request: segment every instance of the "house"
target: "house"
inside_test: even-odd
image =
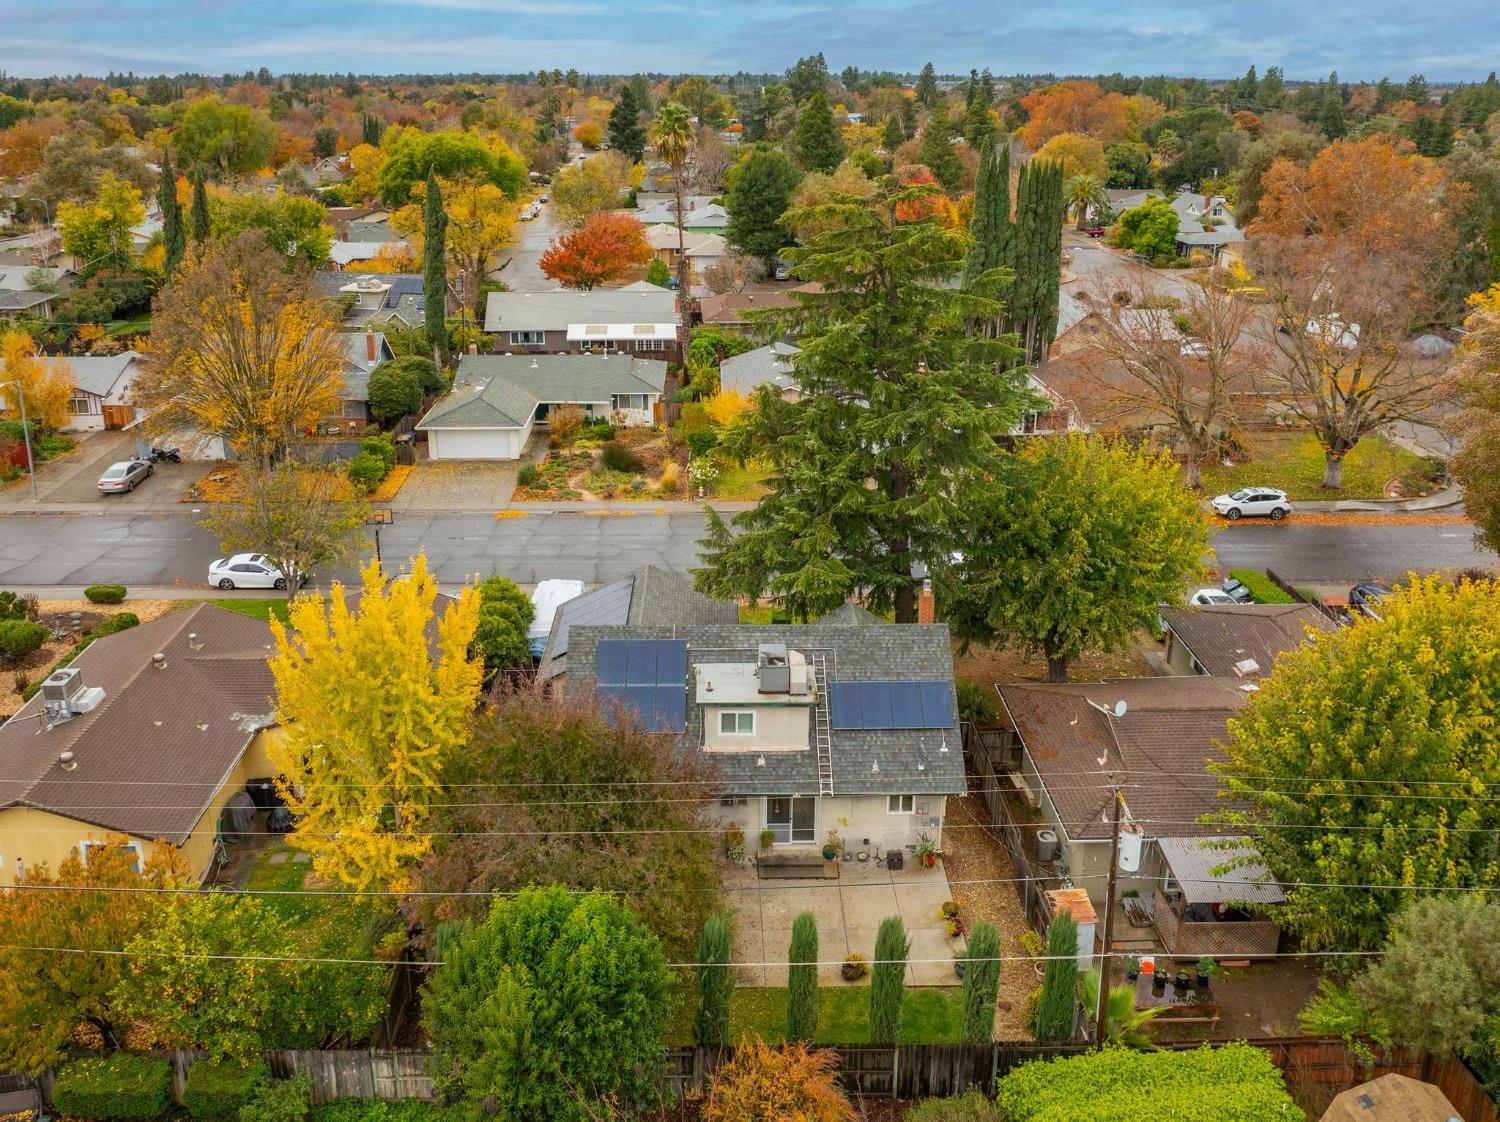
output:
[[[775,386],[783,398],[789,401],[799,400],[801,394],[796,384],[790,360],[800,349],[788,343],[778,342],[726,358],[720,363],[720,387],[725,392],[732,391],[748,397],[761,385],[769,384]]]
[[[794,294],[801,293],[816,294],[823,289],[816,281],[789,289],[776,289],[765,291],[747,291],[731,292],[703,297],[699,302],[701,322],[706,326],[748,334],[765,329],[747,313],[763,309],[782,309],[797,306],[798,302]]]
[[[45,357],[43,361],[55,372],[67,374],[75,386],[69,402],[68,431],[122,430],[136,419],[136,410],[129,400],[129,391],[134,378],[143,372],[145,357],[136,351],[127,351],[111,356]],[[0,380],[3,380],[4,364],[0,361]]]
[[[716,808],[725,825],[738,825],[753,850],[763,831],[774,849],[815,856],[830,832],[837,832],[848,850],[879,855],[910,849],[926,838],[940,846],[948,798],[966,792],[962,747],[957,726],[949,632],[945,624],[886,624],[856,606],[805,625],[680,624],[602,625],[575,622],[569,630],[565,690],[568,697],[594,697],[636,712],[644,725],[677,735],[680,750],[715,766],[721,797]]]
[[[1278,949],[1279,932],[1274,923],[1247,909],[1264,909],[1285,901],[1281,889],[1267,874],[1247,840],[1225,834],[1224,827],[1199,823],[1200,817],[1236,806],[1217,797],[1218,782],[1205,765],[1227,759],[1217,745],[1254,684],[1209,676],[1166,677],[1086,683],[1001,685],[997,689],[1020,762],[1008,779],[1037,811],[1051,836],[1038,850],[1055,848],[1059,875],[1086,889],[1098,909],[1103,909],[1111,849],[1111,773],[1121,777],[1124,810],[1118,893],[1137,893],[1169,953],[1185,957],[1273,955]]]
[[[688,259],[690,268],[694,275],[701,277],[703,271],[719,264],[728,251],[727,243],[721,234],[684,231],[682,254]],[[647,228],[647,240],[655,256],[675,271],[678,261],[678,235],[675,226],[655,225]]]
[[[1159,613],[1165,635],[1167,665],[1173,674],[1254,679],[1269,673],[1281,654],[1299,647],[1318,632],[1336,631],[1336,624],[1320,611],[1309,604],[1246,604],[1233,606],[1161,607]]]
[[[729,223],[729,215],[724,207],[713,202],[711,196],[686,196],[683,201],[684,230],[696,233],[723,233]],[[647,204],[636,210],[626,211],[648,228],[657,225],[676,226],[676,202],[672,197],[667,199]]]
[[[343,325],[359,327],[373,326],[380,327],[393,323],[405,327],[421,326],[425,321],[425,301],[422,275],[414,273],[365,273],[350,279],[350,274],[325,268],[312,273],[314,290],[321,296],[339,303]]]
[[[539,292],[492,292],[487,295],[484,331],[495,336],[494,351],[517,353],[608,353],[623,351],[652,355],[670,361],[679,361],[677,296],[669,290],[642,281],[622,288],[583,291],[563,289]]]
[[[336,269],[347,270],[352,266],[358,266],[384,255],[388,258],[395,259],[412,255],[412,247],[403,241],[386,240],[365,242],[355,241],[336,241],[331,244],[329,252],[329,259]]]
[[[191,876],[200,882],[213,871],[215,844],[225,806],[252,781],[274,774],[265,748],[273,732],[274,685],[267,663],[273,641],[267,624],[205,603],[96,640],[0,728],[0,884],[14,883],[20,870],[46,863],[53,871],[73,852],[86,859],[95,849],[123,843],[142,864],[165,843],[179,848]]]
[[[339,336],[344,352],[342,371],[343,385],[339,393],[341,411],[336,418],[330,418],[328,423],[347,429],[362,427],[369,422],[368,395],[370,375],[379,364],[393,359],[395,355],[384,334],[368,329],[362,332],[344,332]]]
[[[27,290],[0,290],[0,320],[13,320],[24,317],[35,318],[50,318],[53,314],[53,303],[58,297],[56,293]]]
[[[22,292],[31,291],[53,293],[62,293],[70,290],[77,276],[69,269],[26,265],[0,264],[0,292]]]
[[[1237,226],[1224,197],[1185,192],[1177,195],[1170,202],[1179,217],[1176,251],[1179,256],[1191,257],[1195,254],[1205,254],[1212,265],[1227,264],[1230,257],[1238,257],[1247,239]]]
[[[415,426],[427,436],[429,459],[512,460],[520,458],[535,426],[546,426],[549,409],[574,404],[591,417],[609,418],[626,425],[653,424],[655,407],[664,392],[667,364],[662,361],[607,355],[462,356],[452,390],[437,402]]]
[[[1336,1097],[1321,1117],[1320,1122],[1464,1122],[1456,1109],[1437,1086],[1395,1073],[1388,1073],[1373,1080],[1345,1090]]]
[[[564,603],[555,614],[538,667],[538,674],[545,679],[554,679],[566,674],[571,629],[575,626],[646,625],[736,624],[739,617],[738,604],[714,599],[696,591],[689,580],[656,565],[646,564],[632,575],[602,586]]]
[[[66,256],[63,250],[61,236],[57,230],[46,228],[41,230],[0,240],[0,266],[20,266],[24,268],[72,263],[72,259]]]

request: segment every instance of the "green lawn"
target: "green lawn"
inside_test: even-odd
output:
[[[1324,454],[1314,435],[1304,432],[1249,433],[1244,439],[1253,457],[1249,462],[1227,468],[1219,464],[1206,464],[1202,470],[1202,489],[1207,496],[1230,492],[1245,486],[1268,486],[1284,490],[1293,501],[1338,498],[1381,498],[1388,482],[1395,477],[1424,477],[1441,472],[1428,460],[1396,446],[1378,435],[1366,436],[1345,458],[1342,489],[1334,492],[1320,486],[1324,469]]]
[[[725,501],[751,501],[760,499],[766,492],[764,481],[767,469],[765,465],[752,462],[743,467],[720,456],[720,475],[713,488],[713,498]]]
[[[961,1025],[961,990],[957,988],[909,988],[902,1008],[901,1035],[902,1043],[957,1043]],[[860,1044],[868,1041],[869,986],[838,985],[819,988],[819,1021],[816,1043]],[[737,987],[731,1007],[731,1037],[737,1041],[744,1038],[757,1038],[774,1043],[785,1040],[787,990],[783,987]],[[671,1044],[691,1043],[696,996],[689,985],[680,993],[665,1035]]]
[[[183,610],[199,604],[206,603],[253,618],[268,621],[273,616],[283,623],[288,621],[287,601],[279,596],[275,598],[257,599],[219,598],[189,599],[179,602],[173,610]]]
[[[111,321],[105,325],[106,334],[110,336],[118,336],[131,335],[149,332],[151,325],[151,314],[125,320],[119,320]]]
[[[390,898],[336,891],[336,886],[319,884],[320,894],[301,894],[312,869],[311,861],[299,862],[292,859],[298,851],[278,844],[259,855],[246,886],[250,890],[290,892],[296,894],[265,896],[265,901],[288,920],[305,950],[330,957],[369,957],[379,939],[393,927],[394,911]],[[273,864],[270,858],[279,853],[287,855],[285,861]]]

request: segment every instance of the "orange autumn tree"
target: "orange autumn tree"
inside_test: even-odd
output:
[[[68,407],[73,385],[72,372],[65,360],[47,361],[38,355],[34,339],[24,331],[12,330],[0,333],[0,381],[20,383],[20,400],[16,394],[16,387],[8,386],[0,390],[0,418],[19,420],[21,416],[20,401],[24,401],[26,416],[30,424],[41,430],[55,430],[66,426],[69,416]]]
[[[929,217],[936,216],[942,225],[951,229],[966,224],[954,200],[943,191],[932,171],[924,165],[916,164],[899,168],[896,176],[901,187],[931,187],[932,193],[924,197],[905,200],[896,204],[894,213],[897,220],[903,222],[917,221]]]
[[[1080,133],[1094,138],[1103,144],[1114,144],[1126,139],[1129,132],[1143,128],[1161,114],[1151,112],[1157,104],[1150,98],[1129,99],[1118,93],[1105,93],[1097,83],[1085,80],[1069,80],[1034,91],[1022,98],[1021,104],[1030,117],[1021,134],[1027,146],[1035,152],[1053,137],[1062,133]]]
[[[615,212],[597,212],[589,217],[581,228],[558,239],[540,257],[540,266],[544,274],[565,287],[588,290],[618,277],[631,267],[644,265],[650,260],[651,251],[643,225],[635,217]]]

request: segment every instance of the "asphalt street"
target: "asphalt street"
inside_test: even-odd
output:
[[[527,585],[548,578],[578,579],[591,584],[617,579],[649,561],[683,572],[695,565],[705,517],[697,513],[534,513],[498,518],[488,514],[402,514],[393,525],[381,528],[381,552],[387,569],[397,569],[423,551],[443,584],[456,585],[474,577],[501,574]],[[205,588],[207,564],[220,554],[213,537],[187,513],[0,514],[0,588],[54,587],[118,581],[136,587]],[[1336,523],[1242,524],[1220,530],[1213,539],[1221,567],[1270,567],[1289,580],[1337,582],[1399,577],[1408,572],[1496,564],[1495,555],[1474,550],[1471,527],[1459,522],[1350,520]],[[353,578],[353,568],[318,572],[318,580]]]

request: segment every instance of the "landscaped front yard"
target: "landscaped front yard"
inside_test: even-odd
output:
[[[626,499],[686,498],[686,449],[674,445],[668,433],[654,428],[616,428],[607,423],[585,425],[573,435],[564,434],[562,425],[554,421],[554,444],[543,461],[523,466],[518,473],[515,498],[524,501],[568,500],[583,501]]]
[[[1240,439],[1250,458],[1227,468],[1220,463],[1205,464],[1202,469],[1202,489],[1206,496],[1230,492],[1246,486],[1265,486],[1284,490],[1292,501],[1342,498],[1351,499],[1371,499],[1387,497],[1387,486],[1400,480],[1404,497],[1434,491],[1442,476],[1441,468],[1431,461],[1400,448],[1379,435],[1366,436],[1345,458],[1342,489],[1334,492],[1321,487],[1325,464],[1324,453],[1314,434],[1305,431],[1282,431],[1247,434]]]

